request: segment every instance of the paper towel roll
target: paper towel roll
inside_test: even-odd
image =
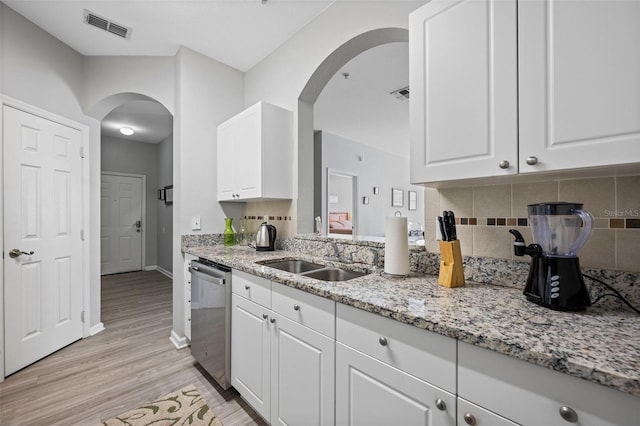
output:
[[[408,232],[406,217],[394,217],[386,217],[385,240],[385,251],[384,272],[388,274],[397,275],[407,275],[409,271]]]

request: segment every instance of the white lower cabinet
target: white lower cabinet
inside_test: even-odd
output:
[[[264,297],[265,279],[234,271],[232,303],[232,352],[231,383],[242,396],[265,420],[275,425],[334,425],[334,400],[335,342],[333,334],[335,319],[335,302],[275,283],[269,298]],[[254,295],[265,304],[256,303],[237,293],[244,293],[249,297]],[[321,329],[330,329],[331,336],[327,336],[314,329],[316,325]]]
[[[462,342],[458,342],[458,396],[516,423],[525,426],[566,426],[573,423],[582,426],[625,426],[637,424],[640,417],[640,405],[637,397],[616,390],[495,352]],[[492,421],[478,424],[504,424]],[[458,412],[464,414],[459,404]]]
[[[337,304],[336,345],[336,425],[456,425],[456,401],[455,392],[456,370],[456,344],[455,340],[380,316],[344,305]],[[447,386],[451,391],[444,390],[441,386]]]
[[[273,312],[271,318],[276,320],[272,329],[271,356],[271,424],[278,425],[332,425],[334,421],[334,380],[335,360],[334,351],[335,341],[325,336]]]
[[[455,425],[455,409],[456,399],[454,395],[393,367],[342,344],[336,343],[336,425]]]
[[[271,310],[235,294],[232,294],[232,325],[231,348],[232,359],[231,366],[231,384],[254,409],[259,414],[266,419],[270,419],[270,368],[271,364],[270,359],[271,352],[270,347],[271,338],[268,318]]]

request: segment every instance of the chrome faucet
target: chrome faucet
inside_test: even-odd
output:
[[[335,241],[331,241],[329,246],[324,256],[325,261],[326,260],[339,262],[340,260],[340,251]],[[331,256],[329,254],[330,249],[332,249],[335,255]]]

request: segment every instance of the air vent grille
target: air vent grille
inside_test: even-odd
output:
[[[84,10],[84,22],[88,24],[113,34],[126,39],[129,39],[131,34],[131,29],[127,27],[117,24],[95,14],[87,10]]]
[[[402,100],[407,99],[409,99],[410,95],[409,85],[405,87],[389,93],[398,99]]]

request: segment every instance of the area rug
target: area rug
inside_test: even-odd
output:
[[[103,422],[105,426],[178,426],[191,425],[222,426],[221,422],[209,408],[205,400],[195,386],[191,385],[159,398],[140,407],[129,411]]]

